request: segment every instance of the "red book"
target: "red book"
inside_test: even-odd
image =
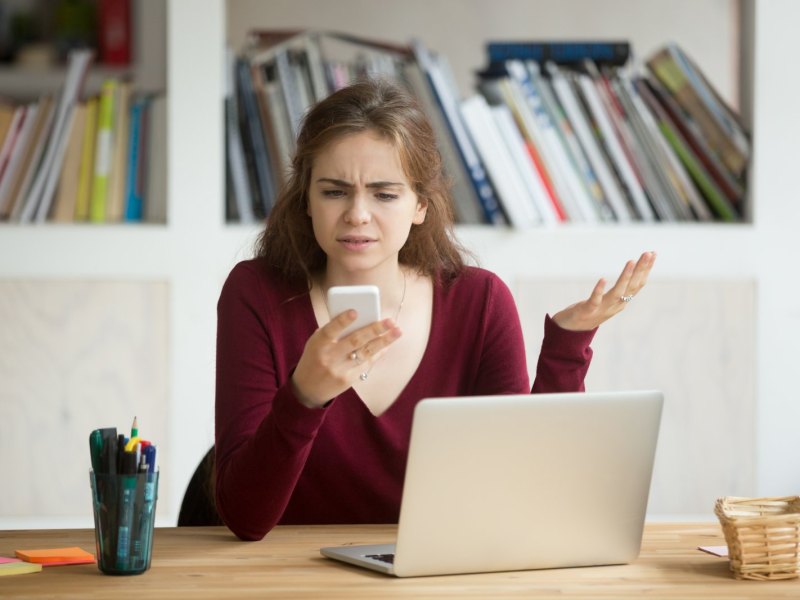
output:
[[[102,63],[107,65],[126,66],[131,63],[131,7],[130,0],[99,0],[98,7],[98,35],[100,59]]]

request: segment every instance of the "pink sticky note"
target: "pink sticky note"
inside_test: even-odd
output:
[[[11,563],[17,562],[21,562],[20,559],[14,558],[4,557],[0,556],[0,564]]]
[[[715,556],[724,557],[728,557],[728,547],[723,545],[724,546],[699,546],[697,549]]]

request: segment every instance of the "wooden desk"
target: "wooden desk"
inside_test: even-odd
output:
[[[386,542],[394,540],[395,526],[348,526],[278,527],[261,542],[241,543],[226,528],[165,528],[156,530],[151,570],[140,576],[117,577],[102,575],[95,565],[45,567],[41,573],[0,577],[0,597],[13,599],[50,597],[92,599],[264,598],[269,597],[341,598],[445,597],[458,598],[531,597],[586,598],[800,598],[800,580],[757,582],[733,580],[726,560],[695,550],[698,545],[724,545],[719,525],[713,524],[647,524],[640,558],[631,565],[402,579],[393,578],[321,558],[318,551],[321,546]],[[94,530],[0,531],[0,556],[12,556],[15,549],[78,546],[94,552]]]

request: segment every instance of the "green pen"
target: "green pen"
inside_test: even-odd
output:
[[[138,432],[138,427],[137,418],[135,415],[131,428],[131,432],[130,439],[132,439],[136,437],[138,437],[139,433]]]

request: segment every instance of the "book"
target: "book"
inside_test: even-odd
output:
[[[81,151],[80,169],[75,211],[75,221],[87,221],[89,217],[89,208],[92,191],[92,185],[94,169],[95,143],[98,116],[97,118],[99,99],[96,95],[86,101],[86,112]]]
[[[133,100],[130,111],[129,132],[129,141],[127,151],[127,161],[123,218],[127,222],[137,222],[143,219],[143,210],[145,167],[144,153],[146,132],[146,115],[148,100],[146,96],[138,96]]]
[[[0,102],[0,146],[2,145],[9,130],[17,108],[11,104]]]
[[[587,159],[608,202],[615,218],[619,222],[630,222],[632,217],[622,193],[599,147],[583,109],[571,83],[564,72],[552,62],[546,63],[553,87],[572,125],[578,139],[586,154]]]
[[[98,24],[98,38],[101,62],[106,65],[123,66],[129,65],[131,61],[132,32],[131,27],[132,16],[130,0],[98,0],[97,4]]]
[[[144,196],[144,221],[152,223],[167,223],[167,195],[168,191],[167,176],[168,163],[167,140],[167,96],[158,94],[150,99],[147,122],[145,161],[147,175]]]
[[[42,119],[38,117],[39,105],[36,101],[21,107],[20,118],[17,122],[18,127],[9,133],[8,145],[4,146],[5,155],[0,157],[4,162],[0,164],[3,168],[0,184],[0,215],[14,220],[18,219],[21,208],[16,202],[19,189],[26,176],[35,144],[31,142],[37,121]],[[23,166],[27,156],[27,164]]]
[[[613,65],[624,65],[630,58],[630,44],[625,41],[496,41],[486,43],[486,49],[490,63],[503,63],[508,60],[532,60],[542,64],[550,61],[562,65],[577,65],[586,60],[591,60],[597,63]]]
[[[56,109],[56,103],[52,97],[47,96],[40,99],[35,108],[35,118],[33,111],[29,111],[30,124],[30,131],[24,134],[24,141],[20,138],[21,146],[16,149],[21,153],[13,157],[9,164],[9,175],[13,173],[10,185],[10,192],[12,206],[11,213],[11,220],[20,220],[30,190],[40,169],[43,156],[52,130]]]
[[[717,153],[721,160],[735,177],[742,179],[748,160],[748,151],[729,134],[716,118],[701,97],[699,92],[695,87],[696,79],[691,79],[677,61],[669,48],[664,48],[651,57],[646,63],[648,68],[682,107],[699,126],[710,147]]]
[[[238,104],[236,98],[236,58],[232,50],[228,49],[226,55],[226,91],[225,98],[226,136],[226,155],[233,185],[233,194],[237,208],[237,215],[242,223],[251,223],[255,221],[252,205],[252,196],[250,184],[246,168],[244,152],[239,124],[239,117]]]
[[[672,119],[660,104],[650,90],[642,80],[638,80],[636,84],[642,98],[646,101],[657,120],[664,137],[670,144],[715,213],[723,221],[732,222],[738,220],[738,215],[723,193],[716,185],[687,143]],[[711,220],[712,216],[705,204],[697,205],[698,200],[692,202],[692,207],[699,220]]]
[[[115,106],[118,84],[115,79],[109,79],[103,82],[99,100],[96,130],[95,149],[91,190],[91,196],[89,206],[89,220],[93,222],[106,222],[106,206],[109,190],[109,177],[111,172],[115,132]]]
[[[547,191],[540,175],[535,167],[524,139],[515,121],[510,108],[504,104],[491,105],[491,114],[500,136],[506,145],[516,171],[522,185],[523,193],[520,197],[524,204],[525,211],[531,225],[538,224],[552,225],[559,221],[547,196]]]
[[[132,84],[127,81],[123,81],[118,84],[115,99],[112,154],[107,191],[105,221],[110,222],[119,222],[123,220],[125,205],[125,189],[127,177],[129,144],[132,89]]]
[[[526,229],[538,223],[539,219],[528,196],[527,191],[515,167],[507,147],[498,132],[490,107],[483,96],[475,95],[463,101],[460,107],[468,132],[488,171],[511,226],[520,229]]]
[[[630,202],[637,218],[643,221],[652,222],[655,218],[639,179],[622,145],[618,132],[613,125],[610,113],[611,108],[604,104],[603,100],[591,75],[587,73],[578,73],[577,82],[598,129],[601,141],[612,161],[619,176],[619,181]],[[584,62],[584,69],[588,66],[590,71],[594,67],[592,62]],[[595,72],[595,77],[600,76]]]
[[[65,158],[59,178],[55,198],[52,209],[52,220],[58,222],[72,222],[75,216],[79,184],[84,132],[87,109],[87,103],[79,103],[74,109],[68,132],[68,140],[65,154]]]
[[[505,73],[501,78],[483,79],[480,84],[480,89],[491,103],[504,103],[511,111],[518,129],[524,140],[528,154],[545,188],[550,207],[540,207],[539,211],[545,221],[548,221],[546,215],[551,212],[559,223],[568,219],[559,194],[563,193],[558,189],[557,170],[550,161],[551,157],[546,154],[544,142],[538,123],[525,100],[518,84]]]
[[[252,149],[252,160],[255,176],[255,182],[258,187],[257,197],[260,201],[260,205],[254,212],[261,217],[267,216],[276,198],[276,186],[269,168],[270,158],[264,136],[264,130],[251,76],[251,71],[249,63],[243,59],[238,59],[236,63],[238,92],[241,96],[244,109],[244,130],[243,135],[248,137],[249,141],[246,147]]]
[[[740,207],[743,203],[745,193],[744,184],[730,173],[710,147],[696,123],[679,107],[674,99],[653,75],[647,75],[643,80],[669,116],[671,120],[720,189],[734,206]]]
[[[488,178],[482,162],[464,126],[455,90],[450,86],[443,72],[441,62],[418,39],[411,43],[419,66],[429,82],[431,91],[439,106],[450,133],[479,200],[487,222],[491,224],[505,224],[506,220],[503,214],[493,187]]]
[[[35,179],[25,200],[25,205],[19,221],[26,222],[35,219],[41,223],[49,211],[58,177],[60,173],[67,141],[67,129],[74,107],[80,96],[83,85],[94,55],[91,50],[73,50],[68,54],[67,69],[63,89],[59,96],[53,124],[44,155]]]
[[[404,73],[404,78],[426,114],[434,130],[437,141],[437,146],[442,157],[445,174],[451,181],[451,194],[453,199],[455,218],[458,223],[469,224],[481,224],[486,222],[484,215],[474,188],[469,181],[469,176],[459,157],[455,142],[449,132],[440,108],[419,65],[415,63],[410,63],[405,66]]]

